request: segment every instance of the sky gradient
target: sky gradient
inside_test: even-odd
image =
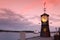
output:
[[[51,15],[49,16],[49,24],[52,29],[52,27],[60,27],[60,1],[59,0],[0,0],[0,13],[1,15],[0,15],[0,21],[2,22],[0,24],[3,24],[1,26],[6,24],[6,27],[8,23],[11,23],[9,25],[11,24],[12,25],[13,22],[14,25],[13,26],[18,26],[19,25],[20,26],[20,22],[22,22],[22,25],[25,25],[25,26],[35,26],[35,25],[38,25],[38,26],[41,25],[41,18],[40,15],[41,15],[45,12],[43,12],[43,5],[45,1],[46,1],[46,12],[47,14]],[[9,21],[12,21],[12,22],[9,22]],[[8,20],[8,22],[6,22]],[[29,25],[27,25],[28,23]],[[14,29],[15,27],[13,27]],[[4,20],[2,21],[2,20]],[[25,23],[23,24],[23,23]],[[38,27],[36,26],[36,27]],[[23,21],[23,22],[22,21]],[[40,23],[40,24],[39,23]],[[26,24],[26,25],[25,24]],[[2,27],[3,28],[3,27]],[[8,27],[9,28],[9,27]],[[18,29],[18,28],[17,29]]]
[[[43,5],[45,1],[46,1],[46,13],[49,14],[49,25],[50,31],[55,31],[55,27],[60,27],[60,0],[4,0],[0,0],[0,29],[9,30],[20,30],[18,31],[25,30],[31,30],[35,31],[36,30],[40,31],[41,25],[41,17],[40,16],[45,12],[43,10],[44,6],[45,5]],[[10,33],[6,33],[2,32],[4,33],[0,33],[0,40],[16,40],[20,38],[19,35],[20,34]],[[27,36],[32,36],[30,35],[35,36],[34,34],[30,34],[28,35],[27,33]],[[37,35],[37,34],[36,33],[36,35]],[[38,35],[39,35],[39,34],[38,33]]]

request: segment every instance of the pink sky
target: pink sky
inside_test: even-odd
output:
[[[60,26],[60,0],[0,0],[0,8],[6,8],[11,10],[16,13],[20,15],[20,14],[24,16],[26,18],[31,22],[34,24],[37,24],[38,26],[39,21],[40,23],[39,16],[44,13],[43,10],[43,2],[46,1],[46,5],[47,9],[46,8],[47,11],[45,12],[51,16],[49,17],[50,19],[49,18],[50,22],[51,22],[53,23],[49,25],[51,26],[58,27]]]
[[[49,25],[51,25],[49,26],[50,27],[50,31],[57,31],[55,30],[55,27],[60,27],[60,0],[0,0],[0,29],[3,29],[3,30],[19,30],[19,31],[22,31],[22,30],[33,30],[33,31],[36,31],[37,30],[37,31],[42,31],[40,30],[41,28],[40,27],[41,27],[41,18],[40,18],[40,15],[42,15],[44,12],[43,12],[43,4],[44,4],[44,1],[46,1],[46,12],[47,14],[51,15],[49,16]],[[5,33],[3,32],[3,33],[0,33],[0,39],[4,40],[7,39],[8,40],[8,39],[16,40],[17,36],[13,36],[18,34],[9,34],[9,33]],[[8,12],[10,8],[10,10],[12,10],[14,13]],[[5,13],[6,10],[4,11],[5,8],[8,9],[7,13]],[[33,36],[33,34],[32,35],[27,35],[27,36]],[[21,38],[18,36],[18,39]],[[17,16],[16,14],[18,14]],[[40,35],[39,33],[38,35]],[[14,13],[16,13],[14,14]],[[7,38],[9,38],[7,39]],[[2,10],[1,10],[2,9]],[[39,23],[40,23],[40,24]],[[5,35],[6,35],[6,36]],[[35,35],[34,35],[35,36]]]

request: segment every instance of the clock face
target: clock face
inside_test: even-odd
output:
[[[42,16],[41,22],[42,21],[43,22],[47,22],[48,19],[47,16]]]

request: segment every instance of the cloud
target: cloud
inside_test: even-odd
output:
[[[0,15],[0,29],[4,29],[17,30],[24,30],[28,27],[29,27],[31,23],[27,21],[29,20],[27,19],[26,19],[21,15],[15,13],[8,9],[0,9],[1,11],[5,11],[3,12],[1,12]]]
[[[60,19],[59,18],[51,17],[50,16],[50,20],[54,22],[60,22]]]

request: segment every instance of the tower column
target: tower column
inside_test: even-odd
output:
[[[40,36],[43,37],[50,37],[50,33],[49,26],[49,15],[45,13],[41,15],[41,32]]]

